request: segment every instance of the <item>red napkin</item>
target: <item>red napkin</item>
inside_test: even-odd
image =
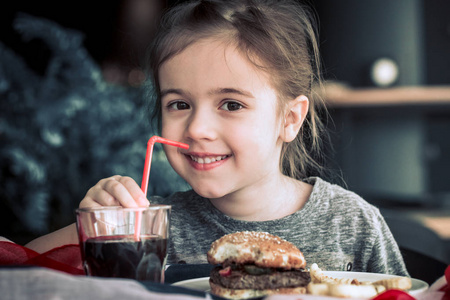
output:
[[[450,264],[446,269],[444,275],[446,282],[439,290],[440,291],[444,292],[444,296],[443,296],[442,300],[450,300]]]
[[[443,278],[442,277],[432,285],[428,291],[424,292],[424,294],[418,295],[418,299],[431,299],[450,300],[450,264],[446,269]],[[415,298],[405,292],[397,290],[389,290],[371,299],[374,300],[414,300]],[[428,296],[437,297],[439,298],[431,298]]]
[[[44,267],[65,272],[74,275],[86,275],[82,267],[81,253],[78,244],[73,244],[61,246],[40,254],[30,249],[14,243],[5,241],[0,241],[0,265],[27,265]]]
[[[406,292],[399,290],[391,289],[380,294],[373,298],[371,299],[374,300],[414,300],[416,299]]]

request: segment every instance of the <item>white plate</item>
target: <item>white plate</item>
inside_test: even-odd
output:
[[[323,271],[324,275],[335,278],[347,278],[356,279],[359,281],[374,281],[396,277],[399,277],[395,275],[380,274],[376,273],[353,272],[335,271]],[[181,281],[172,284],[174,285],[201,291],[208,292],[210,291],[209,281],[209,277],[203,277],[199,278]],[[428,289],[429,285],[425,282],[421,280],[412,278],[412,288],[408,292],[413,296],[418,294]]]
[[[202,278],[197,278],[193,279],[185,280],[173,283],[172,285],[181,287],[188,288],[205,292],[210,292],[209,277],[200,277]]]

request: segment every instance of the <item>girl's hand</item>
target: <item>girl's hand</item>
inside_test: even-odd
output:
[[[86,195],[79,205],[80,208],[88,207],[111,206],[136,207],[144,207],[149,206],[149,202],[139,186],[132,178],[123,176],[116,175],[111,177],[100,180],[96,185],[89,189]]]

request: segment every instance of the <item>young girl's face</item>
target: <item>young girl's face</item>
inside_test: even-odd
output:
[[[163,64],[159,71],[162,100],[162,137],[189,144],[189,150],[184,150],[174,147],[165,147],[168,159],[175,171],[187,181],[198,194],[208,198],[218,198],[243,191],[251,191],[252,187],[258,189],[281,174],[279,167],[283,125],[280,119],[276,91],[272,88],[267,74],[257,69],[233,46],[217,40],[210,39],[197,42]]]

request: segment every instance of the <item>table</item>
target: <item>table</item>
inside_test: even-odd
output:
[[[167,284],[163,284],[147,282],[140,282],[129,279],[100,278],[83,276],[72,275],[58,271],[40,267],[16,266],[2,266],[0,269],[0,299],[5,300],[28,299],[38,300],[57,299],[63,299],[67,300],[76,299],[86,299],[109,300],[115,299],[140,300],[156,299],[161,300],[188,300],[211,299],[206,293],[173,286]],[[221,299],[219,296],[212,299]]]

